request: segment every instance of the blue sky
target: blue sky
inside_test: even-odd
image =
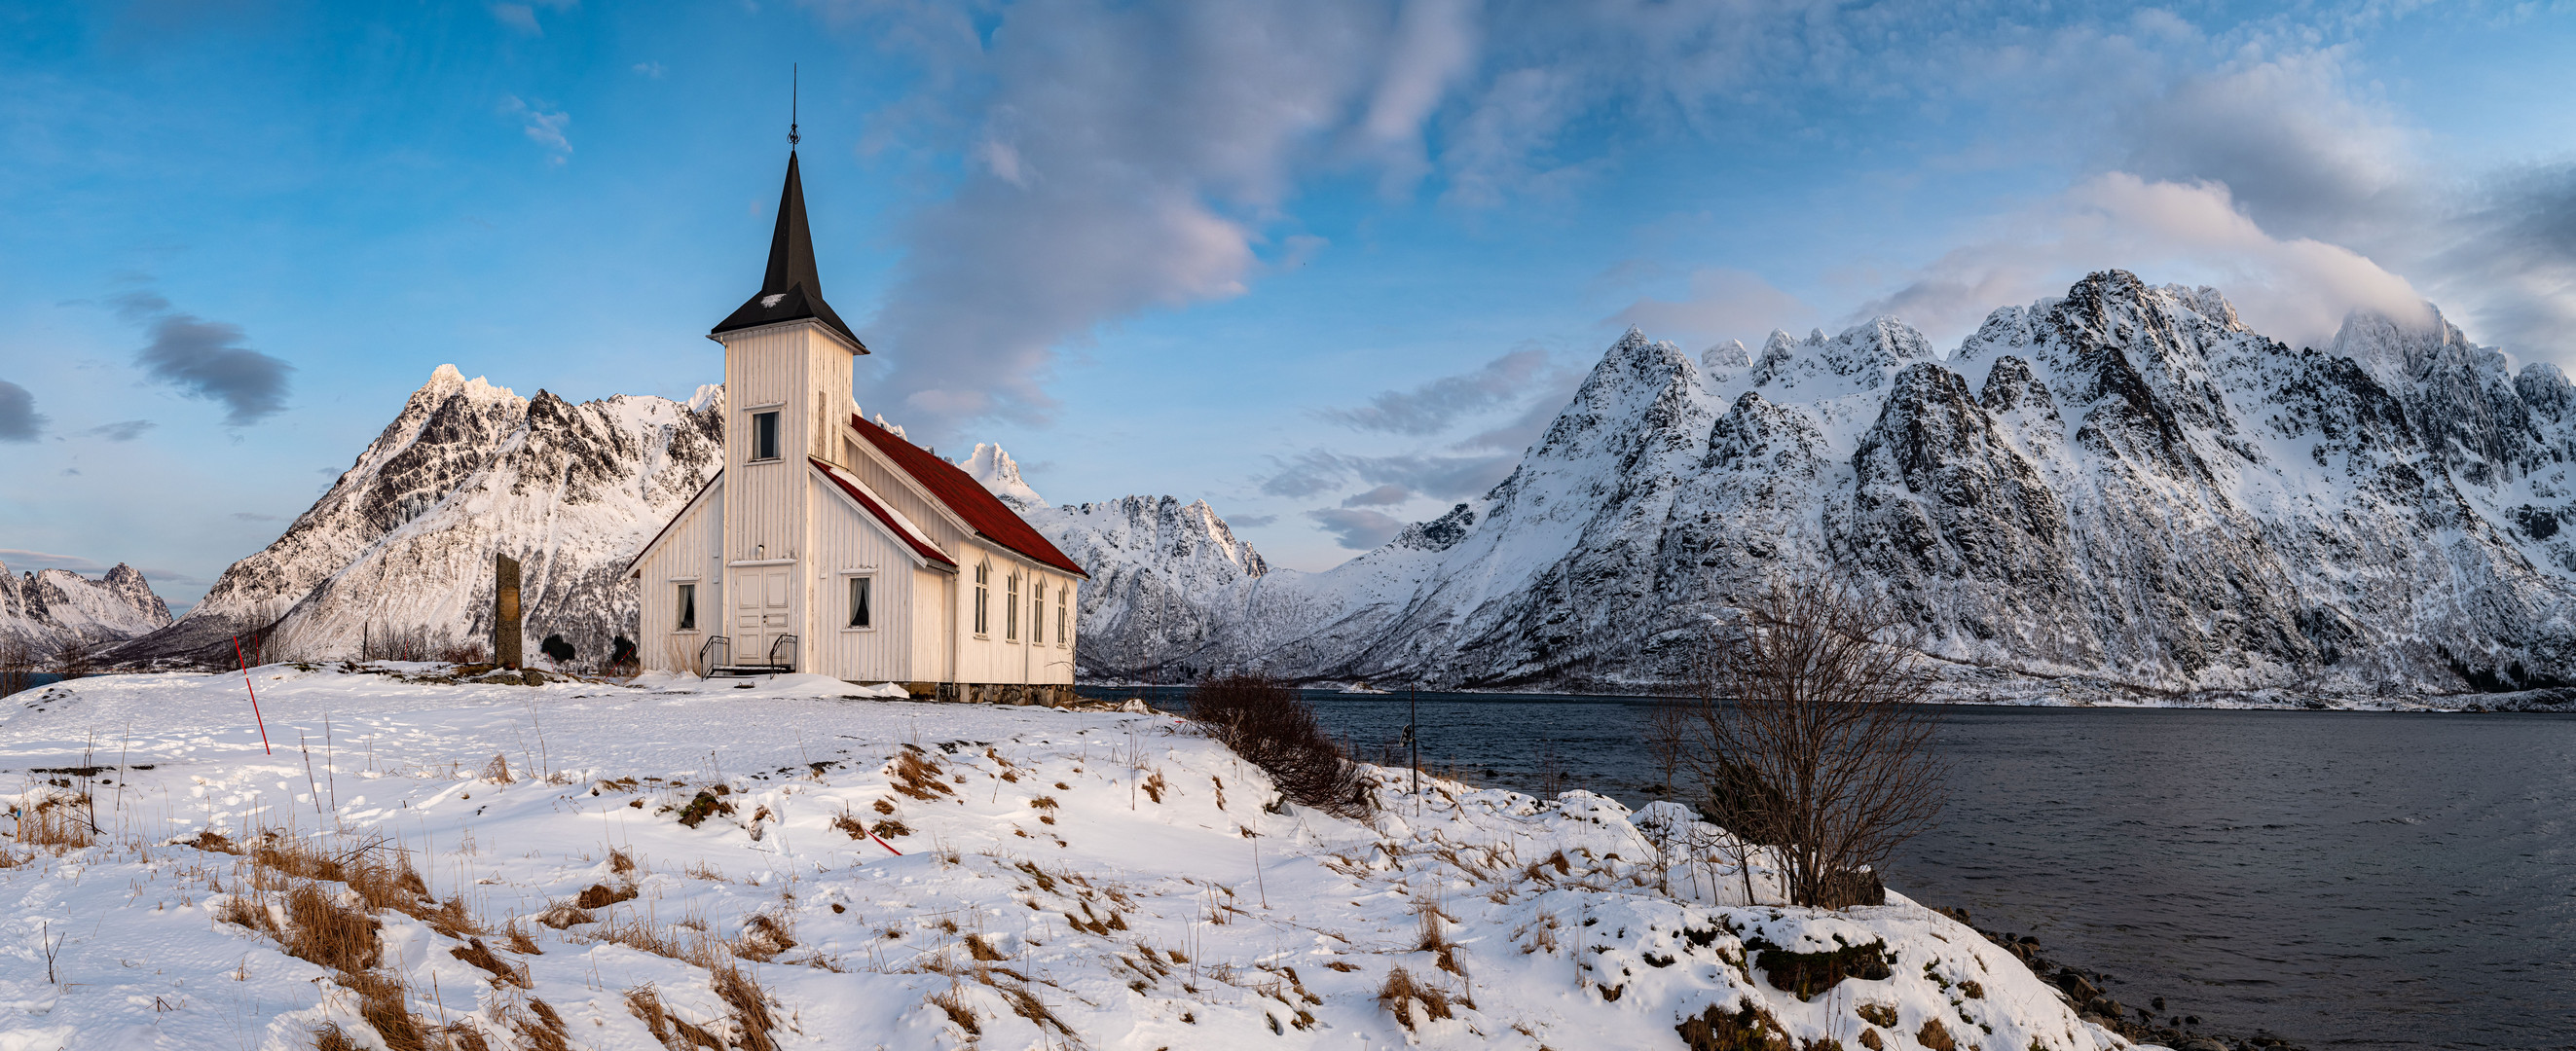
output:
[[[2527,361],[2576,361],[2576,14],[2567,4],[2305,6],[1406,2],[665,3],[321,4],[151,1],[0,7],[0,477],[0,559],[14,569],[136,564],[179,606],[300,513],[441,362],[526,393],[686,395],[721,372],[705,331],[757,285],[783,156],[789,62],[802,62],[805,180],[826,291],[871,344],[855,396],[952,458],[998,440],[1057,502],[1145,493],[1207,498],[1275,562],[1320,569],[1495,482],[1602,349],[1629,323],[1688,347],[1897,314],[1949,347],[1992,307],[2031,300],[2104,266],[2225,289],[2258,328],[2294,342],[2321,342],[2351,308],[2404,312],[2428,298],[2472,336]]]

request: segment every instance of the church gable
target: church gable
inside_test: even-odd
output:
[[[893,508],[878,494],[849,472],[819,459],[812,459],[811,463],[817,477],[842,498],[838,503],[847,511],[871,523],[885,538],[904,551],[915,563],[954,569],[957,561],[941,549],[921,527]]]
[[[877,452],[975,535],[1030,560],[1075,576],[1088,577],[1081,567],[961,469],[855,414],[851,426]]]

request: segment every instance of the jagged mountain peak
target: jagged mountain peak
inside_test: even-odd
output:
[[[1024,481],[1017,462],[997,444],[977,443],[969,457],[958,462],[958,466],[998,498],[1024,514],[1034,509],[1050,506],[1045,499]]]
[[[1895,317],[1880,316],[1849,328],[1828,339],[1818,329],[1805,343],[1789,344],[1785,332],[1775,332],[1751,375],[1756,387],[1773,386],[1817,387],[1821,384],[1845,389],[1874,390],[1884,386],[1888,375],[1912,362],[1932,360],[1935,356],[1929,341],[1918,331]]]
[[[1728,340],[1708,347],[1703,353],[1701,359],[1702,365],[1713,375],[1722,371],[1729,371],[1749,367],[1752,361],[1749,351],[1740,340]]]
[[[1460,686],[1635,689],[1678,681],[1711,622],[1785,573],[1818,567],[1848,574],[1890,601],[1921,630],[1921,646],[1969,692],[2113,698],[2123,691],[2268,690],[2416,694],[2576,685],[2576,423],[2576,385],[2545,364],[2509,376],[2499,355],[2436,332],[2406,374],[2377,378],[2344,355],[2287,346],[2251,329],[2216,288],[2149,284],[2126,271],[2103,270],[2056,296],[1996,309],[1945,363],[1902,323],[1878,318],[1831,338],[1774,332],[1741,376],[1726,344],[1702,356],[1706,371],[1637,330],[1620,334],[1504,484],[1330,571],[1265,576],[1259,615],[1244,583],[1186,596],[1178,611],[1085,626],[1088,674],[1249,665],[1305,679],[1395,679]]]

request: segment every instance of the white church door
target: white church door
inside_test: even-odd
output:
[[[767,662],[775,637],[789,633],[791,567],[754,569],[744,575],[737,588],[737,604],[733,635],[733,659],[736,664],[759,664]]]

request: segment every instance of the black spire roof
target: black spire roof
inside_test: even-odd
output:
[[[814,319],[848,339],[862,353],[869,353],[862,342],[823,299],[816,270],[795,152],[791,151],[766,271],[760,291],[710,331],[714,334],[803,319]]]

